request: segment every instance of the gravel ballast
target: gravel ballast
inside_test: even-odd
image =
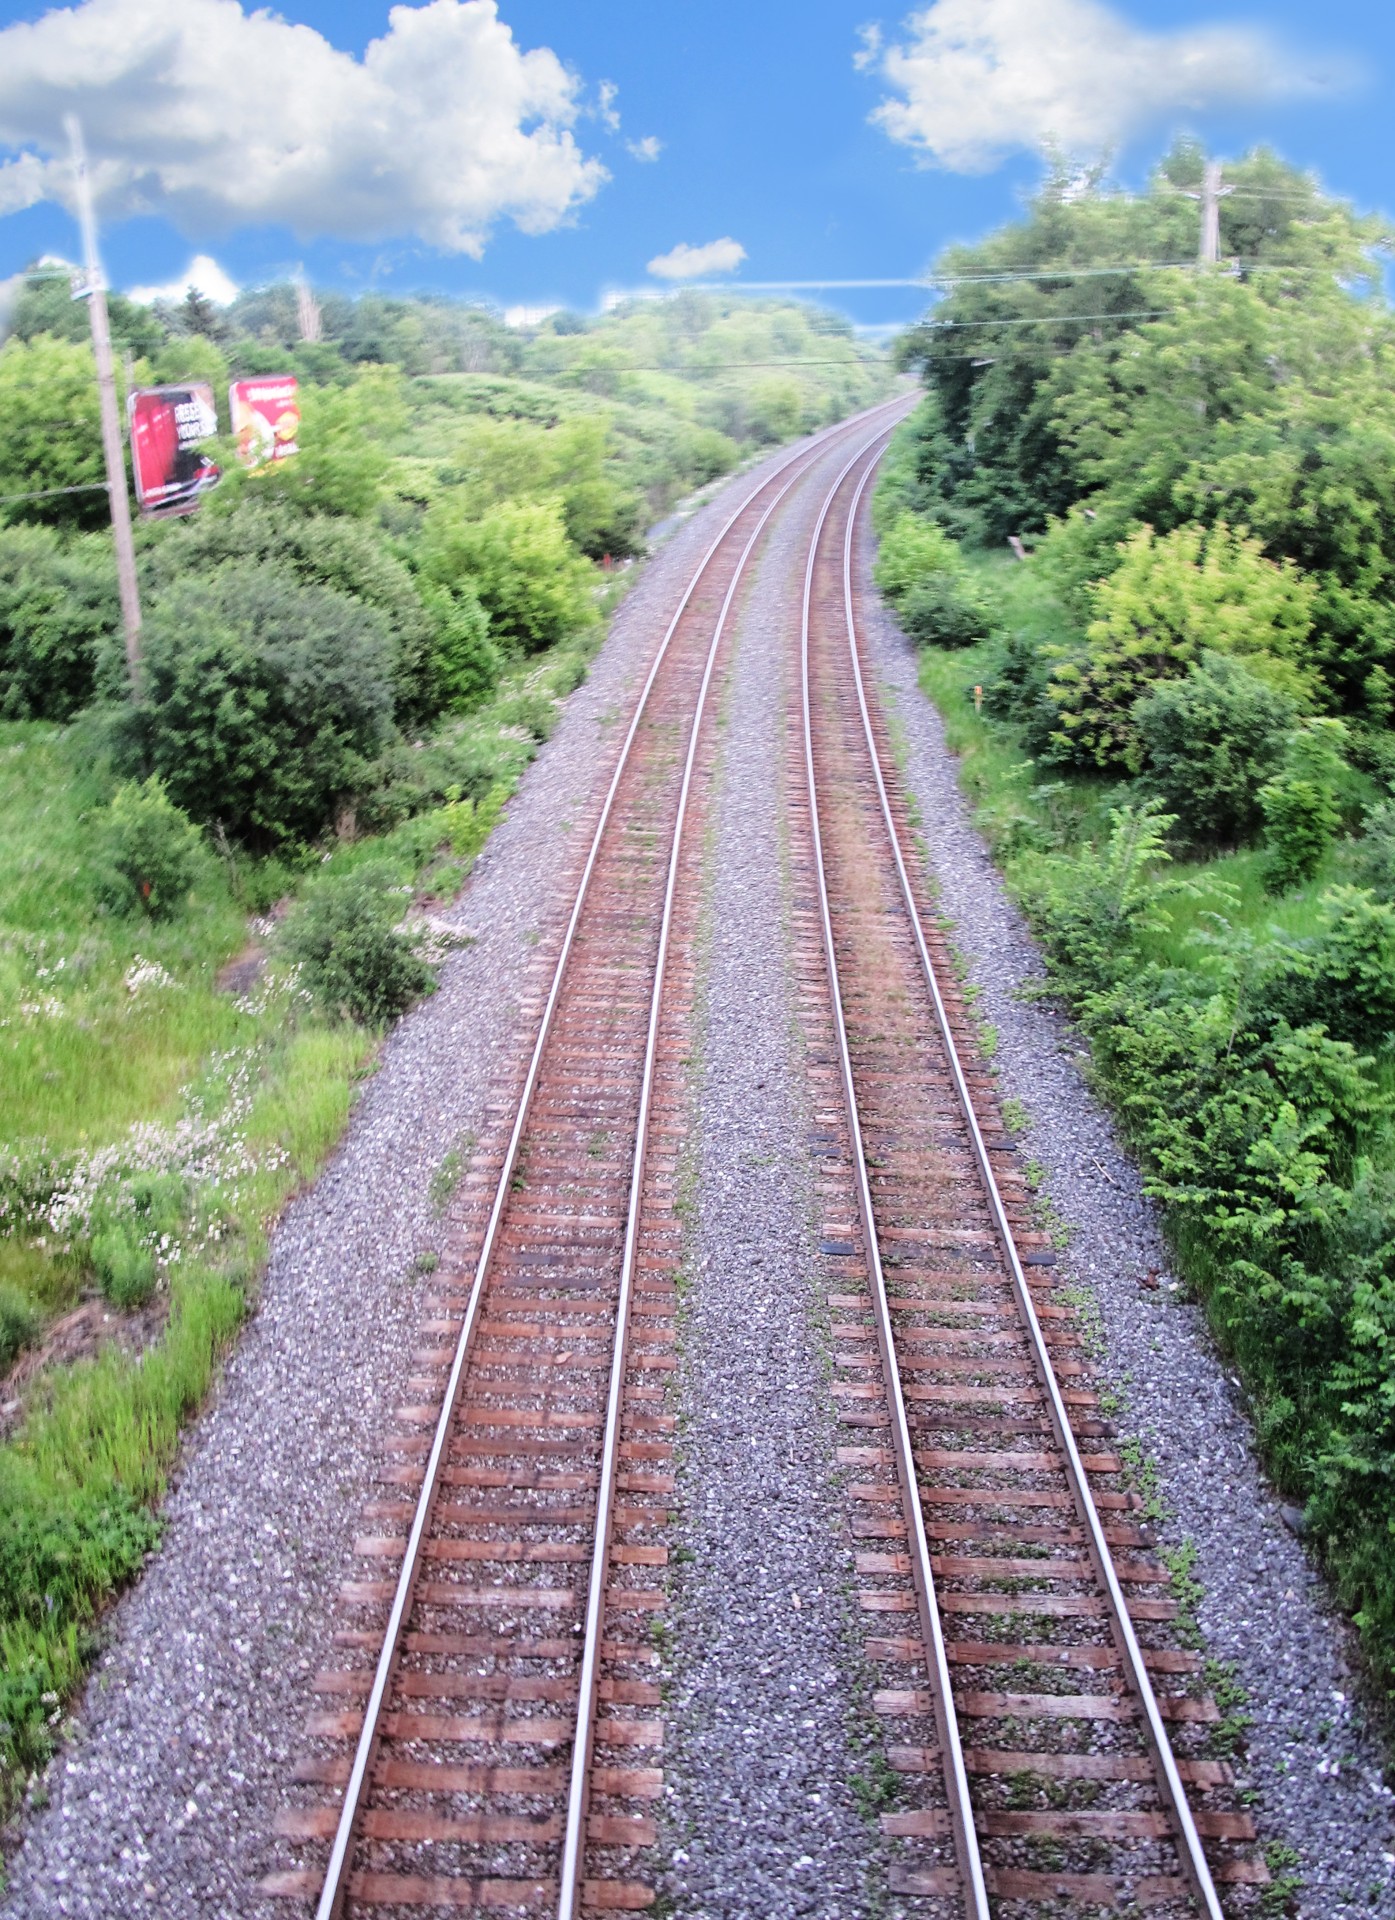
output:
[[[1040,955],[975,829],[935,707],[917,686],[915,651],[878,602],[864,573],[865,640],[902,753],[905,779],[919,806],[930,869],[971,980],[983,990],[978,1012],[999,1035],[996,1059],[1002,1093],[1020,1100],[1031,1117],[1022,1148],[1045,1169],[1044,1193],[1072,1231],[1061,1276],[1094,1294],[1105,1342],[1101,1373],[1125,1394],[1120,1430],[1138,1438],[1154,1461],[1169,1518],[1162,1535],[1167,1544],[1196,1543],[1195,1575],[1205,1590],[1198,1614],[1211,1658],[1233,1663],[1254,1720],[1237,1776],[1259,1792],[1255,1813],[1263,1842],[1296,1850],[1300,1914],[1309,1920],[1395,1915],[1395,1828],[1379,1742],[1362,1712],[1351,1662],[1352,1635],[1280,1514],[1280,1502],[1259,1471],[1243,1395],[1223,1367],[1199,1307],[1182,1299],[1153,1207],[1105,1112],[1081,1076],[1085,1042],[1053,1004],[1020,995],[1044,976]]]
[[[186,1448],[167,1504],[165,1545],[108,1622],[109,1649],[96,1668],[64,1748],[46,1777],[47,1809],[34,1814],[11,1869],[7,1916],[285,1917],[285,1903],[263,1899],[256,1883],[272,1862],[271,1828],[294,1762],[302,1753],[312,1674],[330,1663],[338,1584],[353,1571],[350,1549],[418,1333],[424,1288],[413,1263],[440,1235],[430,1188],[445,1156],[481,1127],[491,1074],[517,1023],[520,988],[542,926],[568,906],[569,827],[595,805],[640,681],[690,571],[754,478],[746,473],[684,522],[650,562],[614,619],[605,645],[508,809],[450,917],[477,940],[445,962],[439,993],[396,1027],[357,1106],[341,1149],[312,1189],[292,1203],[276,1232],[259,1306]]]
[[[793,1920],[793,1916],[855,1916],[867,1910],[865,1883],[878,1853],[878,1840],[852,1803],[849,1676],[860,1653],[846,1610],[850,1568],[833,1465],[834,1423],[815,1292],[816,1212],[807,1146],[809,1111],[795,1035],[788,886],[781,859],[787,666],[807,532],[825,483],[822,473],[777,516],[735,635],[710,828],[695,1044],[693,1171],[697,1175],[691,1301],[683,1326],[676,1572],[672,1576],[675,1647],[666,1749],[666,1809],[671,1868],[661,1882],[678,1920]]]

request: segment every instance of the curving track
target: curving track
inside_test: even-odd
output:
[[[887,1769],[900,1783],[881,1824],[902,1849],[892,1886],[934,1911],[972,1916],[1114,1910],[1221,1916],[1217,1882],[1239,1890],[1269,1878],[1249,1847],[1254,1827],[1232,1800],[1230,1769],[1206,1740],[1220,1714],[1199,1685],[1201,1659],[1168,1633],[1177,1608],[1145,1529],[1086,1376],[1076,1322],[1047,1286],[1053,1258],[1032,1216],[926,887],[883,716],[862,674],[857,628],[858,515],[881,450],[854,455],[827,496],[809,551],[801,632],[802,721],[791,770],[804,788],[801,953],[813,1017],[825,1207],[840,1215],[824,1227],[853,1519],[870,1658],[888,1680],[873,1702],[888,1725]]]
[[[664,1602],[653,1575],[663,1564],[673,1418],[662,1410],[663,1376],[670,1368],[679,1234],[672,1194],[688,989],[686,958],[702,815],[708,698],[731,608],[751,556],[774,510],[832,444],[861,445],[906,405],[899,400],[804,446],[747,496],[692,577],[646,680],[598,820],[545,995],[525,1076],[507,1104],[508,1132],[466,1218],[414,1386],[420,1403],[403,1409],[376,1532],[357,1543],[370,1568],[399,1566],[396,1580],[365,1578],[348,1591],[358,1619],[339,1634],[340,1663],[317,1682],[331,1703],[311,1721],[317,1749],[298,1777],[331,1794],[286,1816],[281,1831],[313,1846],[329,1840],[328,1861],[272,1874],[266,1890],[317,1902],[317,1914],[486,1909],[557,1915],[648,1907],[654,1890],[637,1876],[636,1858],[653,1840],[662,1733],[648,1624]]]

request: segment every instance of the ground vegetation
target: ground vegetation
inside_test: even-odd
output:
[[[1200,151],[1181,144],[1137,195],[1108,189],[1103,178],[1052,176],[1020,222],[942,263],[959,281],[900,350],[925,380],[926,400],[895,443],[876,501],[883,587],[925,647],[921,681],[940,705],[983,825],[1041,936],[1053,978],[1091,1041],[1092,1072],[1138,1152],[1188,1286],[1203,1299],[1222,1347],[1245,1381],[1268,1466],[1353,1613],[1381,1683],[1395,1685],[1395,863],[1395,514],[1395,410],[1390,383],[1395,327],[1379,283],[1390,236],[1263,151],[1227,167],[1219,267],[1194,266]],[[915,628],[915,595],[950,579],[988,612],[972,642]]]

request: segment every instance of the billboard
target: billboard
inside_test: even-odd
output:
[[[128,415],[136,494],[143,515],[184,514],[196,509],[201,495],[221,479],[221,470],[201,449],[201,443],[217,433],[217,418],[211,385],[192,382],[131,391],[128,396]]]
[[[245,466],[253,469],[297,454],[300,419],[297,379],[291,375],[248,378],[231,384],[228,392],[232,431],[237,441],[238,457]]]

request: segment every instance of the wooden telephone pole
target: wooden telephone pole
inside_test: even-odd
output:
[[[133,698],[139,698],[141,674],[141,615],[127,486],[126,463],[119,416],[104,279],[97,250],[95,219],[81,128],[75,115],[65,119],[72,150],[78,212],[84,249],[84,270],[80,281],[74,280],[74,297],[87,299],[98,380],[101,424],[127,662]]]
[[[1199,259],[1202,265],[1218,265],[1220,258],[1220,201],[1235,189],[1222,185],[1223,170],[1221,161],[1208,160],[1204,166],[1203,184],[1200,194],[1189,196],[1200,200],[1202,211],[1202,226]]]

